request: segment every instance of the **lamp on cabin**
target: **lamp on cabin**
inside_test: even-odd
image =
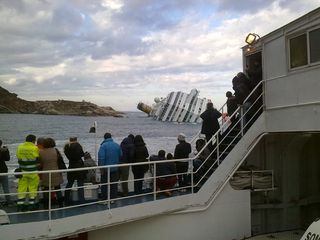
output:
[[[248,45],[252,45],[256,43],[260,38],[261,37],[257,34],[253,33],[249,33],[246,38],[245,41]]]

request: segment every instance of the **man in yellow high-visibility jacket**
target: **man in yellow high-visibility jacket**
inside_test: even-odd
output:
[[[30,174],[23,174],[21,178],[19,178],[18,187],[18,200],[17,202],[18,210],[35,210],[35,199],[37,195],[38,188],[39,182],[39,175],[35,173]],[[19,145],[16,152],[16,155],[18,159],[19,166],[22,172],[30,172],[38,170],[39,162],[39,149],[35,144],[36,136],[32,135],[28,135],[25,142]],[[27,194],[29,198],[27,203],[26,200]]]

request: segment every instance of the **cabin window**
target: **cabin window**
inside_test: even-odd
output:
[[[308,61],[307,60],[307,41],[306,34],[303,34],[290,40],[290,64],[291,68],[294,68],[302,66],[307,65]]]
[[[290,57],[290,69],[295,68],[318,62],[320,62],[320,44],[319,46],[320,38],[320,28],[305,33],[301,35],[289,39]]]
[[[309,33],[310,47],[310,63],[319,62],[320,60],[320,29],[315,29],[317,30],[314,30]]]

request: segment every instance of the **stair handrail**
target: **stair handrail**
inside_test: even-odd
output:
[[[255,139],[253,144],[251,144],[248,150],[244,156],[241,159],[231,170],[229,174],[227,174],[227,176],[223,183],[218,186],[209,199],[205,204],[204,207],[200,208],[192,209],[188,209],[177,212],[171,213],[174,214],[182,214],[196,212],[206,211],[212,204],[219,195],[220,193],[239,167],[240,167],[242,163],[252,151],[254,148],[260,141],[264,136],[270,134],[267,132],[265,132],[261,134]]]
[[[248,101],[253,94],[260,86],[261,85],[263,85],[264,81],[265,80],[261,80],[254,88],[250,93],[244,100],[242,105]],[[190,141],[190,144],[193,144],[197,138],[201,135],[201,130],[199,130],[192,138]],[[220,130],[225,128],[227,123],[228,122],[223,122],[223,121],[222,117],[220,121],[219,120],[220,126]],[[219,109],[218,111],[222,114],[224,113],[224,108],[225,108],[227,104],[227,100]],[[229,119],[230,119],[237,114],[240,110],[241,106],[240,105],[230,117],[229,115]]]
[[[264,91],[263,93],[263,89],[260,95],[259,95],[247,110],[245,114],[240,114],[240,118],[237,121],[232,127],[229,131],[229,133],[234,129],[237,124],[241,123],[241,131],[237,134],[237,138],[240,132],[243,137],[243,127],[244,129],[262,108],[263,110],[263,103],[259,108],[254,114],[252,118],[243,126],[243,120],[245,116],[249,111],[257,102],[262,96],[263,98]],[[219,152],[218,150],[221,142],[229,135],[225,135],[216,145],[215,147],[208,156],[205,161],[203,161],[199,168],[193,173],[197,173],[199,170],[217,149],[217,158],[210,168],[202,177],[198,182],[196,185],[198,184],[217,162],[218,166],[220,164],[219,160]],[[213,144],[214,139],[219,139],[218,137],[227,123],[226,121],[220,128],[205,145],[197,154],[194,158],[194,159],[198,158],[204,149],[208,147],[211,142]],[[247,103],[246,102],[260,86],[261,85],[263,85],[264,81],[260,81],[256,86],[245,99],[243,103]],[[240,105],[230,117],[230,119],[240,112],[242,111],[243,105]],[[231,143],[227,146],[229,147],[234,141],[234,138]]]
[[[200,183],[213,167],[217,165],[218,167],[220,164],[220,156],[217,156],[217,158],[212,164],[208,170],[207,168],[207,170],[198,181],[195,185],[194,183],[194,187],[197,187]],[[192,173],[195,174],[199,171],[200,171],[201,167],[204,166],[205,162],[208,161],[214,151],[215,152],[218,148],[219,150],[220,143],[222,143],[224,139],[228,136],[226,134],[220,141],[219,146],[217,143],[217,145],[214,149],[208,156],[204,162],[199,166],[197,170]],[[233,144],[235,140],[241,133],[241,131],[240,131],[227,146],[220,154],[221,155],[223,155],[226,150],[227,149],[229,148],[231,144]],[[259,112],[262,107],[262,105],[256,112],[253,116],[253,117]],[[235,124],[232,129],[231,128],[230,133],[235,126]],[[245,128],[249,122],[244,126]],[[217,155],[219,154],[217,150]],[[241,120],[240,118],[239,121]]]
[[[201,134],[201,130],[200,130],[191,138],[190,143],[191,144],[193,144]],[[225,102],[219,109],[218,111],[222,114],[224,113],[224,109],[227,104],[227,102]],[[219,122],[221,126],[223,123],[222,117],[220,121]]]

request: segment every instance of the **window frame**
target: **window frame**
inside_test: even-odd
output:
[[[313,66],[319,64],[320,64],[320,60],[312,63],[311,62],[310,46],[310,39],[309,41],[310,32],[317,30],[320,31],[320,27],[315,27],[313,28],[308,30],[307,40],[308,40],[307,44],[309,45],[307,45],[308,49],[308,58],[309,56],[308,63],[311,65],[309,66]]]
[[[319,26],[315,26],[315,27],[309,29],[301,32],[299,32],[288,37],[287,41],[288,57],[288,69],[291,71],[293,71],[309,67],[313,66],[318,65],[320,64],[320,61],[318,61],[311,63],[310,46],[310,32],[316,30],[320,30],[320,28]],[[291,67],[291,59],[290,42],[291,40],[300,36],[303,36],[301,35],[306,35],[307,49],[307,64],[301,66],[295,67]]]

